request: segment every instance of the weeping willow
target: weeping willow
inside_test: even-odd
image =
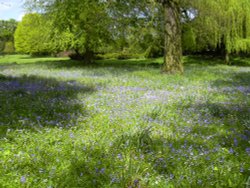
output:
[[[225,57],[225,63],[230,64],[229,55],[233,53],[244,52],[250,52],[250,0],[188,0],[156,0],[163,5],[165,21],[164,25],[165,35],[165,52],[163,68],[163,72],[172,73],[183,73],[183,67],[181,62],[182,50],[182,46],[185,50],[190,49],[193,51],[205,50],[215,50],[220,49]],[[190,20],[187,21],[183,20],[183,11],[191,13]],[[180,32],[181,29],[185,31]]]
[[[204,1],[200,0],[193,3],[193,7],[198,11],[196,18],[192,25],[195,31],[196,43],[196,49],[209,48],[207,47],[214,49],[219,47],[223,50],[225,57],[225,61],[228,65],[230,63],[229,58],[229,54],[243,52],[250,52],[250,0],[224,0]]]

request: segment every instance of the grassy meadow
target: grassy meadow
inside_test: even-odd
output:
[[[250,187],[250,59],[235,58],[232,66],[223,65],[223,61],[218,59],[208,59],[196,57],[184,57],[185,75],[166,75],[160,73],[160,65],[161,59],[129,60],[100,60],[92,65],[83,65],[65,58],[34,58],[22,55],[12,56],[0,56],[0,187],[15,188],[23,187],[38,188],[90,187],[113,188],[143,188],[206,187]]]

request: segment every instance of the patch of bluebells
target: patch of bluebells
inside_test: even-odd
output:
[[[42,81],[32,82],[28,81],[24,82],[24,81],[21,82],[17,80],[11,80],[7,81],[4,81],[0,82],[0,91],[8,92],[11,91],[16,91],[20,90],[25,92],[28,93],[35,94],[33,93],[44,92],[52,92],[50,91],[57,92],[61,92],[70,90],[71,92],[78,91],[79,91],[86,88],[85,86],[81,85],[74,81],[69,81],[64,83],[60,83],[56,85],[51,85],[46,82]]]
[[[237,99],[237,94],[249,94],[248,87],[244,86],[223,88],[210,87],[205,84],[198,85],[189,78],[182,84],[177,82],[173,83],[159,81],[155,84],[150,78],[140,79],[127,76],[120,77],[107,75],[96,70],[83,70],[83,75],[76,69],[61,71],[50,71],[51,77],[60,77],[69,80],[74,77],[83,81],[90,78],[92,83],[100,83],[95,94],[86,96],[81,94],[75,99],[68,99],[66,95],[62,95],[40,100],[41,103],[52,108],[62,106],[59,111],[53,111],[50,119],[40,114],[34,114],[33,118],[22,116],[18,118],[30,125],[39,122],[44,125],[69,126],[79,126],[77,132],[71,132],[71,129],[60,129],[66,134],[60,145],[48,144],[47,147],[53,150],[58,149],[58,153],[46,162],[53,163],[53,157],[59,158],[58,166],[67,163],[69,158],[75,157],[81,159],[88,159],[87,163],[96,162],[91,171],[95,176],[93,184],[101,180],[102,175],[110,172],[110,168],[118,172],[109,176],[110,184],[121,184],[124,180],[120,169],[127,169],[129,165],[126,156],[131,153],[132,172],[131,176],[149,174],[148,179],[163,176],[164,181],[169,180],[174,183],[196,183],[200,186],[207,182],[216,182],[216,168],[228,175],[220,178],[227,182],[231,175],[238,176],[238,172],[243,174],[250,168],[245,164],[239,165],[243,161],[236,154],[246,157],[250,155],[250,149],[247,144],[249,137],[249,131],[240,129],[240,114],[245,112],[245,103],[237,104],[229,99],[220,101],[216,97],[218,93],[230,93],[231,97]],[[29,93],[52,92],[74,92],[86,88],[75,81],[67,81],[61,84],[52,84],[37,81],[21,82],[13,80],[0,82],[0,91],[7,91],[23,90]],[[131,148],[129,143],[121,150],[115,147],[117,137],[127,131],[137,128],[141,129],[151,124],[155,129],[149,135],[152,141],[150,149],[143,151],[137,148]],[[99,145],[104,148],[105,152],[112,152],[108,149],[116,150],[106,160],[113,165],[106,165],[98,162],[103,156],[95,155],[94,151]],[[78,119],[86,120],[83,113],[76,110],[66,110],[72,104],[77,105],[88,106],[88,110],[92,113],[84,124],[78,123]],[[140,178],[135,178],[131,183],[135,186],[140,185]],[[156,106],[161,106],[153,117],[151,112]],[[237,173],[232,167],[232,171],[228,172],[227,166],[233,167],[237,165]],[[80,138],[86,139],[85,145],[77,143]],[[89,156],[88,144],[96,142],[95,146],[89,146],[89,150],[93,153]],[[36,158],[36,162],[40,160],[39,152],[31,158]],[[29,180],[24,176],[19,180],[23,183]],[[80,178],[84,178],[88,173],[80,173]],[[44,171],[39,168],[41,175],[47,171],[44,166]],[[95,140],[102,140],[106,143],[102,145]],[[131,79],[134,79],[135,83],[131,84]],[[115,131],[107,132],[107,128]],[[206,175],[203,179],[199,174]],[[108,85],[101,85],[102,81]],[[120,80],[115,84],[113,80]],[[67,153],[66,147],[70,148]],[[81,151],[76,150],[79,146]],[[74,146],[71,145],[74,139]],[[235,130],[230,130],[233,126]],[[75,153],[72,157],[70,153]],[[108,78],[111,80],[103,80]]]

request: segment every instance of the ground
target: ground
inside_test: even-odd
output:
[[[235,58],[233,66],[222,65],[223,61],[218,59],[207,59],[203,57],[184,57],[185,73],[181,75],[172,75],[160,74],[160,63],[163,59],[129,60],[103,60],[91,65],[86,65],[63,58],[36,58],[20,55],[0,57],[0,183],[1,187],[154,187],[243,187],[250,186],[250,166],[249,162],[250,150],[249,138],[250,110],[250,59]]]

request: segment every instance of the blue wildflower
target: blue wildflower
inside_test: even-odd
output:
[[[244,169],[241,165],[240,172],[243,173],[244,171]]]
[[[24,176],[22,176],[20,180],[21,183],[26,183],[26,177]]]
[[[139,183],[139,180],[137,179],[135,181],[134,179],[134,184],[136,187]]]
[[[246,151],[249,156],[250,154],[250,148],[246,148]]]
[[[169,178],[170,176],[170,180],[174,179],[174,174],[170,174]]]
[[[234,146],[237,147],[238,145],[238,141],[235,137],[234,139]]]
[[[122,154],[119,154],[117,155],[118,159],[122,160],[123,159]]]
[[[102,168],[99,172],[102,174],[106,173],[105,172],[105,168]]]

